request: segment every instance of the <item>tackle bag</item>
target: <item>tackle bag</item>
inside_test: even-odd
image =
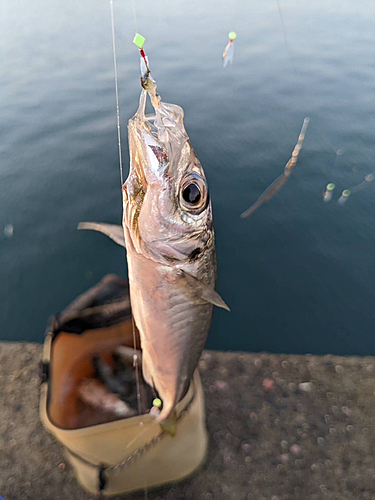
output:
[[[134,491],[183,479],[194,471],[205,459],[207,447],[207,434],[205,420],[204,396],[198,370],[194,374],[188,391],[176,407],[177,421],[177,431],[174,437],[165,432],[149,413],[125,418],[114,417],[111,421],[103,422],[99,420],[95,410],[85,405],[78,396],[77,386],[84,378],[93,376],[92,356],[98,354],[109,357],[110,351],[121,345],[133,347],[133,327],[127,282],[114,275],[108,275],[95,286],[77,298],[61,313],[53,318],[47,328],[41,365],[40,415],[43,426],[61,443],[81,486],[91,493],[109,496]],[[138,347],[139,339],[136,331]]]

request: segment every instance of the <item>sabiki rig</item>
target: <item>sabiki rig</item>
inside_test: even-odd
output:
[[[159,106],[160,100],[160,96],[156,92],[156,83],[153,79],[149,67],[148,59],[144,51],[143,46],[145,42],[145,38],[136,32],[133,42],[139,49],[140,55],[140,75],[141,85],[143,89],[147,91],[150,97],[151,102],[154,108]]]
[[[226,46],[222,55],[223,61],[223,67],[225,68],[228,64],[229,63],[233,64],[234,52],[234,41],[237,37],[237,36],[236,32],[232,31],[228,34],[229,40],[229,41]]]

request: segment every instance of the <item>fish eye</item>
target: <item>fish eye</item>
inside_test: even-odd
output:
[[[197,204],[200,200],[201,196],[201,193],[199,188],[195,183],[191,183],[184,188],[182,194],[183,199],[187,202],[193,205]]]
[[[208,201],[208,193],[207,188],[206,181],[198,175],[194,173],[195,174],[189,174],[182,182],[180,186],[180,204],[182,208],[188,211],[193,214],[199,214],[207,207]]]

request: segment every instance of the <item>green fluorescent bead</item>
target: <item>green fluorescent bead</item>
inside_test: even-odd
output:
[[[136,33],[134,37],[133,42],[138,48],[142,48],[145,42],[145,38],[141,35],[137,33]]]

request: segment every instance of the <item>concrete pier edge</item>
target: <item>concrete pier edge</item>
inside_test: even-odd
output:
[[[149,491],[147,498],[151,500],[201,499],[270,500],[316,500],[320,499],[345,500],[375,499],[375,357],[301,356],[205,351],[200,362],[200,369],[206,397],[207,423],[210,439],[209,453],[206,462],[198,472],[182,482]],[[88,500],[93,497],[80,488],[59,444],[45,431],[39,420],[39,363],[42,352],[42,344],[0,342],[0,495],[7,500]],[[140,500],[145,498],[144,492],[112,498]]]

